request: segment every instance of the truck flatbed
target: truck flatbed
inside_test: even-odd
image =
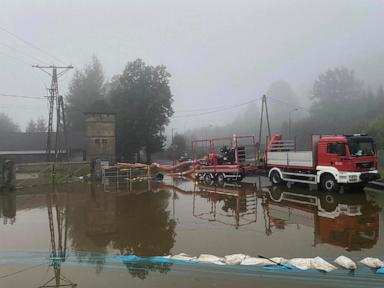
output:
[[[312,151],[286,151],[284,152],[268,152],[267,161],[267,166],[282,167],[293,167],[307,169],[313,169],[314,167],[313,155]]]

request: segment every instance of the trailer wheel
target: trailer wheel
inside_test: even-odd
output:
[[[281,177],[279,172],[274,170],[273,172],[272,170],[270,177],[270,181],[271,181],[273,185],[280,185],[284,184],[284,182]]]
[[[322,186],[323,189],[328,192],[337,192],[340,190],[340,186],[339,184],[333,176],[333,175],[328,174],[323,177],[321,182]]]
[[[204,182],[207,184],[212,184],[213,180],[213,178],[211,174],[209,173],[208,173],[204,175]]]

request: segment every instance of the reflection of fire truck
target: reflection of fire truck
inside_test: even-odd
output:
[[[271,220],[276,229],[284,229],[286,225],[293,224],[297,224],[315,228],[315,234],[314,244],[325,243],[337,246],[343,247],[348,250],[358,250],[362,248],[369,248],[376,244],[379,232],[379,208],[371,202],[366,200],[365,194],[353,194],[343,195],[331,193],[325,193],[318,196],[308,194],[308,190],[303,190],[302,192],[295,187],[295,191],[274,186],[273,188],[263,189],[267,196],[268,200],[268,209]]]

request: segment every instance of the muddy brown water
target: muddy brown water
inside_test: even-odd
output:
[[[135,183],[131,186],[124,181],[107,185],[99,183],[82,183],[28,188],[15,192],[3,192],[0,197],[1,218],[0,231],[0,287],[37,287],[52,278],[59,270],[62,283],[72,282],[81,287],[167,287],[171,285],[179,287],[250,287],[256,284],[266,287],[281,287],[285,282],[284,277],[269,277],[256,273],[232,273],[227,269],[155,266],[138,267],[127,263],[116,263],[113,255],[124,255],[157,256],[181,253],[195,255],[206,253],[221,256],[236,253],[241,253],[253,256],[262,255],[268,257],[280,256],[287,258],[320,256],[330,261],[342,254],[357,260],[369,256],[384,257],[384,194],[368,191],[346,191],[343,195],[320,192],[305,186],[271,187],[266,178],[253,178],[247,183],[222,185],[197,183],[184,179],[166,179],[162,182],[145,182]],[[334,287],[333,281],[316,283],[298,278],[289,282],[296,287]],[[52,251],[66,253],[66,261],[52,266],[49,260]],[[351,279],[346,278],[345,283],[352,283]]]

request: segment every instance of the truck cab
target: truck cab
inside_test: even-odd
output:
[[[349,135],[325,136],[320,137],[317,147],[318,147],[317,156],[317,169],[320,173],[320,178],[323,173],[331,172],[337,183],[364,183],[378,178],[377,168],[378,164],[374,142],[372,138],[364,134],[347,134]],[[321,185],[326,185],[323,180]],[[328,183],[329,187],[332,186],[332,183]]]

